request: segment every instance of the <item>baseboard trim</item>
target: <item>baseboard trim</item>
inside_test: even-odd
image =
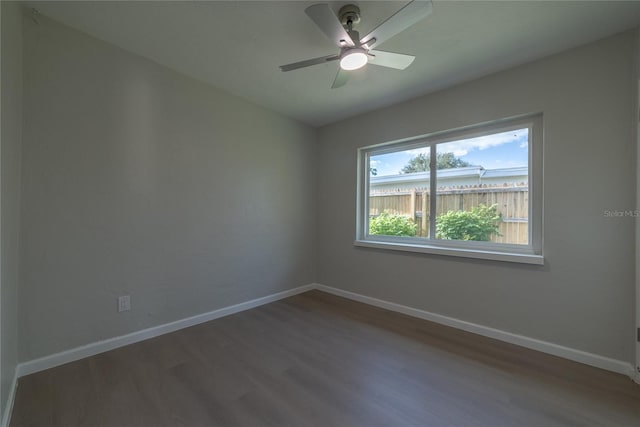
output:
[[[309,284],[230,306],[225,307],[201,314],[142,330],[96,342],[19,364],[16,370],[17,378],[51,368],[121,347],[182,329],[250,309],[301,293],[314,289],[315,284]]]
[[[634,366],[630,363],[532,338],[430,312],[316,283],[302,286],[194,316],[116,337],[111,338],[18,364],[7,404],[7,409],[3,415],[1,427],[7,426],[9,421],[18,378],[34,373],[121,347],[243,311],[315,289],[363,303],[463,330],[484,336],[546,353],[628,376],[640,385],[640,375],[636,374]]]
[[[640,384],[640,376],[635,374],[634,366],[630,363],[583,351],[536,339],[477,324],[442,315],[371,297],[316,283],[313,288],[332,294],[370,305],[441,324],[513,344],[567,359],[628,376]]]
[[[8,397],[7,397],[4,414],[2,414],[2,418],[0,422],[0,427],[8,427],[10,423],[11,417],[12,412],[14,404],[16,391],[17,387],[17,381],[19,377],[18,369],[16,367],[10,388]]]

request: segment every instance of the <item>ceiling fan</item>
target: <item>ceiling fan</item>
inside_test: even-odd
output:
[[[339,61],[339,69],[331,88],[337,88],[343,86],[348,80],[348,71],[359,69],[369,63],[380,66],[403,70],[413,62],[415,56],[372,49],[377,45],[403,31],[430,14],[432,9],[432,0],[413,0],[366,35],[361,38],[358,32],[353,29],[353,25],[360,22],[360,10],[357,5],[350,4],[343,6],[339,11],[337,16],[326,3],[313,5],[305,9],[305,12],[324,33],[330,39],[340,48],[340,53],[316,58],[280,66],[280,69],[284,72],[333,61]]]

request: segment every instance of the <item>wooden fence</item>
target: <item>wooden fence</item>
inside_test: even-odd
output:
[[[504,186],[471,186],[443,187],[437,189],[436,211],[437,215],[454,210],[469,210],[481,204],[487,206],[497,205],[497,210],[502,216],[503,220],[500,224],[500,235],[494,235],[490,241],[501,243],[528,244],[528,188],[525,184]],[[407,216],[413,219],[417,226],[417,236],[427,236],[429,231],[429,213],[430,193],[429,189],[417,188],[410,190],[372,190],[370,194],[369,203],[370,216],[376,216],[383,212],[387,212],[391,214]]]

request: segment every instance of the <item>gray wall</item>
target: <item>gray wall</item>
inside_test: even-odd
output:
[[[320,283],[495,328],[629,362],[634,358],[634,218],[604,218],[603,210],[633,210],[635,205],[635,138],[631,125],[633,116],[635,39],[634,32],[621,35],[391,107],[324,127],[320,130],[318,219],[318,279]],[[543,267],[377,250],[354,247],[356,194],[356,147],[532,112],[544,112],[544,254],[547,261]]]
[[[312,129],[40,16],[38,26],[29,19],[24,20],[25,92],[25,120],[22,183],[22,271],[19,307],[21,342],[21,362],[90,343],[314,282],[315,276],[315,174],[316,132]],[[131,294],[132,312],[116,313],[116,296]]]
[[[1,74],[1,97],[0,172],[0,305],[0,414],[4,414],[8,396],[18,360],[18,280],[19,266],[18,253],[20,190],[20,152],[22,129],[22,14],[20,6],[16,3],[2,1],[0,5],[1,11],[1,49],[2,53]]]

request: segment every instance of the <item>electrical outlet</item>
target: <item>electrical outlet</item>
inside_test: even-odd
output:
[[[118,312],[130,311],[131,310],[130,297],[129,295],[124,295],[126,296],[121,296],[117,298],[118,304]]]

